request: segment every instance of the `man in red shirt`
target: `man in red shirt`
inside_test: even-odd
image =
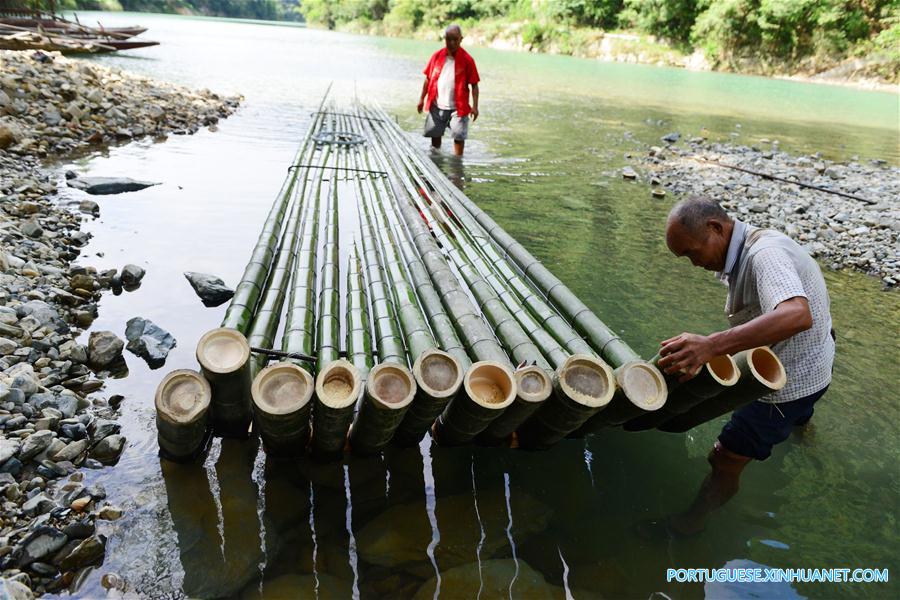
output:
[[[475,121],[479,114],[478,108],[479,94],[479,75],[473,58],[460,47],[462,35],[459,25],[449,25],[445,31],[445,47],[439,50],[432,55],[424,71],[425,79],[417,109],[420,114],[425,110],[429,113],[426,118],[424,136],[432,138],[432,145],[435,149],[440,147],[443,134],[448,126],[454,141],[454,151],[457,156],[462,156],[468,131],[469,114]],[[472,105],[469,104],[469,85],[472,93]]]

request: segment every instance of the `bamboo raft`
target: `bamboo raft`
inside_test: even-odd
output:
[[[784,385],[784,370],[767,347],[715,360],[682,387],[634,352],[556,277],[450,182],[382,109],[356,103],[350,110],[326,106],[326,93],[263,225],[262,231],[221,325],[200,338],[196,353],[201,372],[180,371],[167,377],[156,392],[161,453],[174,460],[195,458],[208,436],[244,437],[259,434],[268,455],[285,458],[307,455],[322,461],[338,459],[347,451],[360,455],[377,454],[388,446],[415,446],[429,433],[439,445],[481,444],[543,450],[562,440],[613,427],[683,431]]]

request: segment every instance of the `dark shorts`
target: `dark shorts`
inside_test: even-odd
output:
[[[462,118],[458,117],[456,110],[446,110],[438,108],[436,102],[433,102],[426,119],[423,133],[424,137],[434,138],[443,136],[448,127],[452,137],[455,141],[462,141],[467,138],[469,119],[468,115]]]
[[[766,460],[771,454],[772,448],[788,438],[793,428],[804,424],[810,420],[814,411],[814,404],[827,392],[828,386],[817,392],[797,400],[775,404],[756,401],[742,407],[734,412],[730,420],[723,428],[718,439],[725,448],[734,453],[759,460]]]

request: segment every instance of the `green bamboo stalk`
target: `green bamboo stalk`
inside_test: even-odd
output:
[[[777,356],[770,348],[764,346],[737,353],[733,359],[740,372],[740,377],[736,385],[723,393],[701,402],[682,414],[676,416],[657,427],[660,431],[682,433],[705,422],[712,420],[784,387],[787,380],[784,368]]]
[[[467,211],[481,225],[481,229],[492,239],[544,295],[555,305],[562,316],[569,320],[577,331],[582,334],[607,363],[617,369],[617,383],[625,385],[623,392],[626,399],[643,408],[658,406],[664,403],[666,395],[665,382],[658,370],[638,356],[620,337],[613,332],[557,278],[485,213],[462,193],[454,189],[450,207],[457,212]],[[395,144],[404,146],[411,154],[416,151],[402,135],[397,125],[382,116],[381,127],[392,135]],[[423,167],[439,177],[440,173],[436,166],[423,161]],[[381,110],[377,115],[385,115]]]
[[[670,391],[666,404],[659,410],[638,415],[624,422],[624,429],[631,431],[640,431],[654,428],[678,415],[682,414],[705,400],[715,397],[730,390],[738,381],[740,372],[732,356],[728,354],[716,357],[704,366],[697,375],[683,384],[679,384],[677,375],[666,375],[667,384]],[[660,358],[658,353],[650,362],[657,366]]]
[[[469,442],[477,435],[515,399],[515,380],[506,354],[457,280],[410,199],[415,192],[411,192],[397,176],[392,163],[388,158],[390,149],[373,137],[373,148],[380,162],[389,174],[387,179],[394,211],[398,212],[409,231],[410,236],[447,312],[455,322],[457,331],[467,347],[468,353],[480,360],[467,371],[463,381],[464,394],[459,395],[448,405],[435,426],[439,441],[444,444],[459,444]]]
[[[416,393],[415,379],[407,367],[407,356],[398,322],[390,288],[381,265],[377,242],[372,228],[360,210],[360,232],[365,278],[367,282],[375,333],[375,340],[380,362],[370,372],[363,399],[351,428],[350,437],[351,448],[355,453],[365,455],[376,454],[389,444],[394,434]],[[360,189],[355,189],[358,204],[362,202]]]
[[[394,442],[403,447],[417,444],[458,391],[462,383],[464,372],[459,362],[451,355],[439,350],[414,288],[409,282],[407,271],[401,259],[393,232],[382,210],[381,194],[385,191],[371,179],[360,180],[359,209],[368,226],[373,232],[384,264],[388,282],[393,293],[393,301],[410,356],[413,361],[413,372],[417,386],[416,398],[407,410],[394,435]],[[356,166],[369,168],[371,163],[367,160]]]
[[[348,261],[347,278],[347,306],[346,310],[347,332],[347,358],[357,369],[363,382],[367,379],[368,373],[374,365],[371,332],[368,313],[368,300],[364,280],[357,249],[355,244]]]
[[[319,310],[317,332],[317,368],[316,397],[313,408],[312,455],[319,460],[332,460],[340,457],[346,442],[347,430],[353,418],[354,405],[359,397],[362,384],[359,372],[353,364],[340,358],[340,342],[341,336],[340,305],[339,232],[338,198],[340,171],[335,169],[329,175],[329,187],[323,232],[322,261],[320,272]],[[342,149],[335,153],[336,159],[333,166],[339,169],[347,164],[347,150]]]

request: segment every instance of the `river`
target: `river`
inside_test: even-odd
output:
[[[80,13],[81,21],[111,25],[142,24],[161,46],[89,60],[177,83],[246,97],[238,114],[197,135],[135,142],[61,166],[94,175],[120,175],[163,182],[139,193],[99,198],[101,217],[84,225],[94,235],[80,262],[104,269],[139,263],[148,271],[139,291],[103,297],[94,327],[122,334],[129,317],[146,316],[179,340],[164,369],[154,371],[128,353],[129,376],[108,382],[107,392],[123,394],[123,432],[130,441],[119,464],[87,475],[105,486],[110,501],[127,509],[124,519],[104,525],[108,540],[106,562],[79,581],[78,595],[102,596],[101,575],[115,571],[141,596],[330,597],[476,597],[560,597],[709,598],[897,597],[897,584],[668,584],[667,567],[887,568],[900,576],[900,413],[896,392],[900,378],[900,294],[882,292],[879,280],[853,273],[826,271],[839,339],[834,383],[817,410],[812,428],[779,446],[769,460],[748,467],[740,494],[714,517],[704,535],[688,540],[646,543],[631,533],[634,522],[684,508],[709,468],[705,459],[723,418],[683,434],[609,432],[534,453],[503,449],[423,447],[330,466],[268,465],[252,443],[216,442],[204,464],[185,467],[162,464],[156,454],[153,393],[165,371],[195,367],[194,345],[202,333],[219,324],[225,307],[204,309],[181,274],[185,271],[215,273],[234,286],[313,111],[330,81],[334,98],[348,103],[354,95],[381,103],[411,133],[422,125],[415,111],[424,63],[439,43],[354,36],[291,26],[148,14]],[[900,162],[898,95],[761,78],[470,48],[482,74],[481,118],[473,125],[465,161],[437,158],[443,169],[644,356],[654,355],[658,342],[682,331],[708,332],[724,327],[724,289],[706,273],[668,255],[661,232],[672,197],[653,199],[646,185],[624,182],[617,174],[635,141],[652,142],[671,131],[745,143],[776,138],[787,151]]]

